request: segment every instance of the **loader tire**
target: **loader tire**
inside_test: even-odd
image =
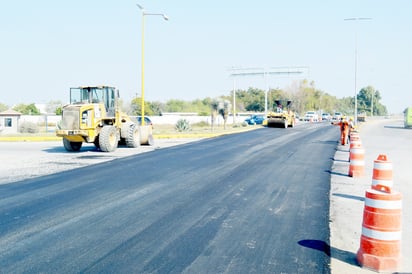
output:
[[[103,127],[100,132],[99,138],[99,142],[100,148],[103,152],[110,152],[115,151],[118,145],[118,141],[116,128],[114,126],[110,126],[106,125],[108,126],[103,126]]]
[[[97,149],[100,149],[99,136],[97,136],[94,141],[93,143]]]
[[[66,150],[71,152],[75,152],[79,151],[82,146],[82,142],[72,142],[68,140],[65,138],[63,138],[63,144]]]
[[[125,140],[126,142],[126,146],[128,147],[135,148],[140,146],[140,136],[137,125],[136,124],[132,124],[128,127],[127,131],[127,135]]]

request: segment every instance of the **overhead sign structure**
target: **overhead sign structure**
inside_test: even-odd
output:
[[[233,123],[235,123],[236,106],[235,105],[235,77],[257,76],[261,76],[265,77],[266,84],[265,101],[265,117],[267,114],[267,107],[268,103],[267,100],[269,88],[268,85],[268,76],[275,75],[299,75],[304,73],[308,74],[309,68],[305,66],[298,67],[270,67],[269,69],[261,68],[234,68],[230,69],[231,72],[230,77],[234,77],[233,94]]]

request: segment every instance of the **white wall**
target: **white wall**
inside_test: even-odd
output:
[[[49,125],[54,125],[61,120],[61,116],[59,115],[22,115],[20,118],[20,124],[26,122],[30,122],[38,124],[45,124],[46,119]]]
[[[188,120],[190,124],[193,124],[201,122],[205,122],[211,125],[211,116],[200,116],[191,114],[187,115],[183,113],[176,114],[168,113],[161,116],[147,116],[152,120],[153,124],[166,124],[175,125],[179,119],[184,119]],[[48,125],[53,126],[57,124],[61,120],[61,116],[57,115],[22,115],[19,122],[20,124],[26,121],[38,124],[45,124],[46,118]],[[223,118],[219,115],[216,120],[216,125],[223,125]],[[236,116],[236,122],[239,123],[243,122],[246,117],[244,116]],[[231,115],[227,120],[227,124],[233,124],[233,118]]]

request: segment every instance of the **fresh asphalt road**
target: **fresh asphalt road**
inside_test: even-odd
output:
[[[337,145],[338,129],[326,124],[303,124],[290,129],[266,128],[184,144],[111,161],[0,186],[0,273],[79,273],[315,273],[330,273],[329,212],[330,168]]]

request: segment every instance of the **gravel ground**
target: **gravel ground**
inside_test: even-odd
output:
[[[0,184],[5,184],[49,174],[102,162],[146,152],[154,150],[177,145],[198,140],[197,138],[184,138],[180,139],[157,139],[154,146],[142,146],[135,148],[119,147],[115,152],[107,153],[97,151],[93,144],[84,144],[80,152],[66,152],[61,141],[33,142],[0,142]]]

